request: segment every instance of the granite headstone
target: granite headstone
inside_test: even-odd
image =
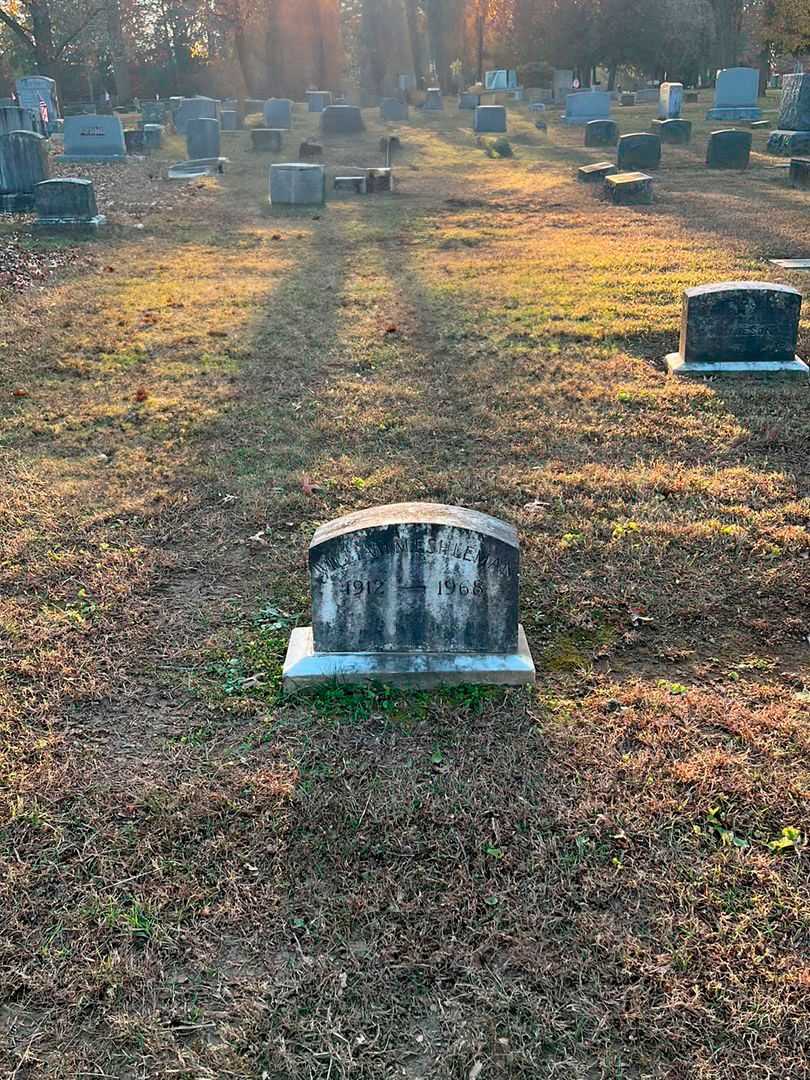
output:
[[[661,157],[661,140],[658,135],[650,133],[630,133],[619,138],[617,146],[617,163],[620,171],[644,170],[656,170],[660,167]]]
[[[476,133],[505,133],[507,129],[507,115],[505,106],[493,105],[475,107],[473,128]]]
[[[592,120],[585,125],[584,134],[584,146],[590,147],[616,146],[619,136],[618,124],[612,120]]]
[[[323,165],[300,163],[282,163],[270,165],[270,205],[321,205],[325,202],[326,182],[326,171]]]
[[[29,212],[34,207],[34,195],[37,185],[49,177],[49,163],[46,138],[32,131],[20,130],[0,135],[0,212],[9,213]]]
[[[724,129],[710,133],[707,145],[706,163],[709,168],[743,170],[748,168],[752,143],[752,136],[750,131],[744,131],[733,129]]]
[[[706,118],[713,120],[719,119],[730,120],[757,120],[761,118],[762,112],[758,105],[759,72],[756,68],[736,67],[719,70],[716,77],[714,107],[707,112]]]
[[[44,230],[95,231],[105,223],[105,218],[98,214],[94,188],[91,180],[80,178],[58,178],[46,180],[37,185],[35,192],[35,204],[38,217],[34,227]]]
[[[284,98],[271,98],[264,102],[262,109],[265,129],[282,129],[289,130],[292,126],[292,100]]]
[[[186,138],[187,156],[189,160],[215,159],[219,158],[221,145],[220,134],[220,123],[218,119],[203,117],[193,117],[186,122]]]
[[[320,130],[323,135],[353,135],[362,133],[365,129],[362,113],[359,107],[344,104],[340,105],[329,105],[320,113]]]
[[[772,132],[768,142],[768,152],[778,156],[790,156],[810,153],[810,72],[802,74],[789,74],[782,77],[783,90],[776,130]]]
[[[568,94],[565,99],[566,106],[562,121],[565,125],[584,125],[595,119],[610,119],[611,103],[611,95],[603,91],[585,91],[578,93]]]
[[[659,89],[658,118],[662,120],[675,119],[680,117],[684,94],[683,84],[678,82],[663,82]]]
[[[108,163],[125,161],[126,155],[126,146],[123,127],[118,115],[91,114],[66,117],[64,124],[64,153],[57,157],[56,161],[69,162],[93,162]]]

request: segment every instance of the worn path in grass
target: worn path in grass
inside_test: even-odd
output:
[[[703,124],[694,149],[667,152],[654,208],[610,210],[570,180],[574,165],[601,155],[580,148],[581,133],[553,128],[546,141],[523,112],[512,122],[516,159],[488,161],[452,113],[406,127],[398,197],[332,202],[322,213],[268,216],[261,211],[264,163],[230,147],[234,171],[148,218],[143,235],[125,229],[88,248],[95,263],[35,294],[4,298],[0,374],[2,481],[0,892],[0,1063],[13,1076],[350,1077],[782,1078],[806,1076],[808,891],[802,860],[808,793],[808,390],[687,385],[665,380],[655,364],[676,343],[681,289],[707,280],[776,276],[765,254],[803,255],[795,222],[808,202],[781,184],[764,157],[750,175],[718,178],[699,168]],[[462,503],[514,520],[524,545],[523,617],[542,674],[536,691],[418,695],[337,691],[289,703],[278,700],[278,674],[291,624],[307,619],[306,545],[317,523],[365,505],[413,498]],[[361,155],[373,162],[380,129],[371,120]],[[329,157],[343,168],[361,152],[336,145]]]

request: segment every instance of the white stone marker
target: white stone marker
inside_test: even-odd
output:
[[[519,549],[516,529],[503,521],[462,507],[425,503],[403,503],[368,509],[331,522],[316,531],[309,553],[314,625],[292,632],[283,672],[285,692],[323,683],[378,681],[417,689],[464,683],[517,685],[535,682],[535,669],[523,630],[518,621]]]

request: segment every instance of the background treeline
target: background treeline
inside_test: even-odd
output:
[[[448,91],[476,80],[487,67],[518,67],[524,86],[547,83],[552,66],[572,68],[586,86],[597,74],[611,87],[618,81],[656,79],[667,76],[692,84],[709,78],[717,68],[744,62],[759,66],[764,74],[776,63],[789,70],[790,58],[810,52],[810,0],[0,0],[0,97],[16,74],[37,71],[58,78],[64,100],[98,100],[106,90],[119,102],[139,96],[203,93],[262,97],[271,94],[299,97],[307,87],[361,86],[375,93],[395,92],[400,74],[420,85],[438,82]]]

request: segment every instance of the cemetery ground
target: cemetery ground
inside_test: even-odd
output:
[[[768,279],[807,288],[808,277],[769,266],[768,256],[810,256],[807,195],[789,189],[755,130],[753,167],[745,174],[705,171],[706,102],[684,111],[696,124],[691,147],[666,147],[652,207],[610,207],[573,179],[576,166],[611,154],[582,148],[582,129],[536,131],[526,109],[509,110],[514,159],[488,159],[456,109],[402,125],[395,196],[333,198],[323,209],[271,214],[265,206],[268,161],[291,159],[313,121],[300,117],[283,155],[254,156],[228,138],[229,174],[173,188],[136,164],[103,168],[110,232],[99,240],[31,239],[17,223],[0,225],[0,240],[37,253],[79,252],[42,287],[0,291],[0,413],[2,417],[0,674],[0,1070],[22,1077],[496,1078],[755,1080],[807,1077],[810,893],[806,863],[809,737],[810,417],[806,384],[693,383],[664,377],[659,360],[677,346],[682,289],[715,280]],[[309,621],[306,549],[316,525],[356,508],[413,499],[469,505],[517,524],[523,551],[521,615],[539,668],[537,688],[410,694],[370,687],[281,699],[280,670],[291,626]],[[363,140],[326,143],[331,165],[376,164],[381,129],[369,111]],[[646,129],[655,106],[615,110],[622,132]],[[126,177],[144,186],[143,206],[115,213],[129,198]],[[810,357],[810,323],[805,312],[798,353]]]

